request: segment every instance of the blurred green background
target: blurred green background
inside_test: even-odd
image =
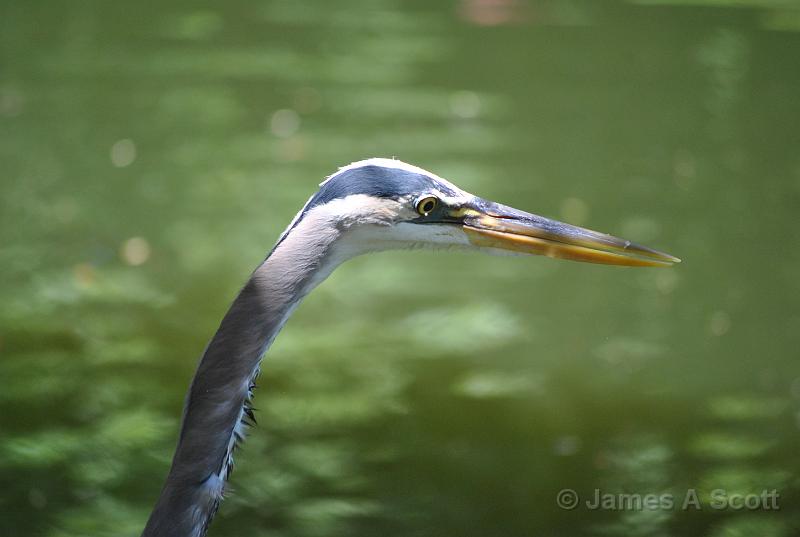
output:
[[[696,536],[787,536],[800,534],[800,302],[798,230],[800,203],[800,7],[796,1],[350,0],[73,2],[0,0],[0,535],[49,536],[138,536],[163,482],[177,435],[183,396],[200,354],[239,287],[324,176],[355,159],[393,155],[431,170],[479,195],[648,244],[685,259],[672,270],[621,269],[530,258],[495,258],[463,253],[387,253],[348,262],[305,301],[267,355],[256,399],[259,423],[239,455],[232,490],[211,528],[212,536]],[[704,504],[715,487],[742,494],[777,488],[780,510],[561,510],[554,501],[559,490],[681,494],[696,487]]]

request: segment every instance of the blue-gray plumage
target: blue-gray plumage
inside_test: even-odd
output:
[[[341,263],[363,253],[399,248],[464,248],[498,253],[537,254],[589,262],[634,266],[670,266],[679,259],[614,237],[548,219],[475,197],[436,175],[397,160],[371,159],[346,166],[324,181],[280,237],[263,263],[257,267],[234,301],[203,354],[186,398],[180,434],[169,474],[142,535],[149,537],[199,537],[204,535],[223,496],[225,482],[232,469],[234,448],[244,439],[244,426],[256,420],[249,405],[262,356],[300,301]]]

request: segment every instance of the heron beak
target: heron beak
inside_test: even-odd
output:
[[[476,198],[470,206],[459,209],[459,219],[470,242],[476,246],[585,262],[614,265],[664,267],[679,263],[680,259],[665,253],[609,235],[549,219],[496,203]]]

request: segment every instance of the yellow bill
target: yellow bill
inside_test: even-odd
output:
[[[471,207],[462,209],[460,215],[463,228],[471,243],[477,246],[593,263],[628,266],[668,267],[680,262],[679,258],[620,238],[546,218],[485,200],[477,200]]]

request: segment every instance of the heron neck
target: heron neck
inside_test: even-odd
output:
[[[302,298],[324,279],[342,261],[332,254],[332,247],[338,235],[335,231],[307,236],[302,234],[302,226],[297,226],[253,273],[231,306],[204,352],[186,398],[180,435],[170,471],[159,499],[142,536],[198,537],[204,535],[222,497],[225,481],[232,468],[232,453],[236,443],[243,438],[248,405],[262,356]]]

